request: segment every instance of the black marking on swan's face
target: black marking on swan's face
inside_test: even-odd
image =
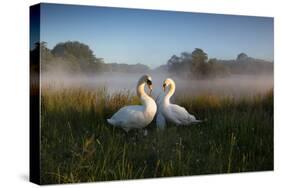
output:
[[[148,78],[146,82],[149,86],[152,85],[152,81],[149,79]]]
[[[152,83],[151,78],[147,78],[146,82],[150,91],[149,94],[149,96],[151,96],[152,90]]]
[[[167,84],[165,83],[163,83],[163,91],[165,92]]]

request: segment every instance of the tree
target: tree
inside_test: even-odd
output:
[[[209,77],[214,78],[214,77],[218,77],[225,76],[229,74],[229,72],[227,68],[223,63],[219,63],[217,59],[213,58],[211,59],[209,59],[207,65],[208,63],[208,71],[209,71],[208,73]]]
[[[205,77],[208,73],[208,64],[206,62],[208,58],[207,54],[201,49],[197,48],[192,52],[192,72],[197,78],[201,78]]]
[[[194,48],[196,49],[192,52],[191,56],[192,54],[192,61],[195,63],[205,63],[208,58],[207,54],[201,49],[199,48]]]
[[[192,57],[190,53],[186,52],[182,52],[180,56],[179,57],[175,55],[174,55],[168,60],[167,64],[168,70],[170,73],[177,74],[179,76],[185,77],[189,77],[190,75],[190,70],[192,63]]]
[[[167,64],[168,66],[168,71],[172,73],[176,73],[180,70],[181,66],[180,68],[181,63],[180,62],[180,58],[178,56],[174,55],[168,60]]]
[[[47,47],[47,43],[43,41],[43,42],[40,43],[40,50],[41,56],[40,54],[41,59],[40,57],[41,63],[41,70],[45,71],[46,70],[51,66],[52,66],[51,62],[52,62],[54,57],[53,56],[51,52]]]
[[[244,62],[249,58],[248,55],[242,52],[243,53],[238,54],[237,58],[236,59],[237,62]]]
[[[103,60],[99,58],[96,58],[96,57],[93,52],[88,45],[75,41],[67,41],[69,42],[60,43],[55,46],[52,51],[55,57],[61,58],[68,61],[65,62],[68,62],[68,66],[71,67],[72,70],[76,70],[86,72],[95,72],[99,71],[102,67]]]
[[[47,47],[47,43],[43,41],[41,42],[36,42],[35,45],[34,49],[31,50],[30,55],[31,63],[36,63],[36,61],[40,61],[41,69],[41,70],[46,71],[49,64],[52,61],[53,57],[53,56],[51,52]]]

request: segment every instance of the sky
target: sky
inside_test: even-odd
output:
[[[235,59],[239,53],[243,52],[252,57],[262,59],[273,61],[274,53],[273,18],[266,17],[240,16],[194,13],[170,11],[147,10],[103,7],[69,5],[47,4],[41,5],[41,26],[40,35],[41,41],[47,42],[47,47],[51,49],[59,42],[72,41],[79,41],[88,45],[93,51],[96,56],[104,59],[105,63],[122,63],[133,64],[140,63],[145,64],[153,68],[166,63],[169,58],[173,55],[180,55],[181,52],[191,52],[196,48],[201,48],[207,53],[209,58],[228,59]]]

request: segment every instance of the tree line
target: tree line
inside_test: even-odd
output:
[[[236,60],[221,60],[214,58],[208,58],[208,54],[199,48],[195,48],[195,50],[191,53],[186,52],[182,52],[180,56],[174,55],[168,60],[166,67],[167,71],[173,75],[177,75],[184,78],[190,78],[201,79],[219,77],[224,77],[228,75],[235,74],[262,74],[273,73],[273,62],[257,59],[250,57],[246,54],[242,52],[242,53],[238,54]]]
[[[144,73],[149,71],[166,71],[172,75],[176,75],[183,78],[203,79],[207,78],[222,77],[232,74],[250,74],[273,73],[273,62],[270,62],[249,57],[244,53],[240,53],[235,60],[221,60],[213,58],[208,58],[208,54],[199,48],[195,48],[193,52],[183,52],[178,56],[173,54],[166,64],[162,65],[156,69],[152,70],[147,66],[139,63],[137,64],[113,63],[105,63],[103,59],[96,56],[89,46],[77,41],[68,41],[66,42],[59,43],[51,49],[47,48],[47,43],[45,42],[36,43],[34,48],[30,52],[31,61],[36,61],[38,58],[38,54],[40,54],[41,71],[45,72],[48,71],[61,70],[70,73],[79,73],[88,74],[106,72]]]
[[[36,43],[34,49],[31,50],[30,55],[31,61],[36,61],[38,58],[38,53],[40,56],[41,72],[54,71],[62,71],[68,73],[79,73],[88,74],[104,72],[128,72],[132,73],[139,72],[147,72],[149,69],[149,67],[140,63],[136,64],[114,63],[105,63],[103,59],[96,56],[89,46],[80,42],[76,41],[69,41],[65,42],[59,43],[52,49],[47,48],[47,43],[45,42]]]

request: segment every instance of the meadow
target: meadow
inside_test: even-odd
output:
[[[191,96],[183,94],[175,97],[173,101],[184,107],[191,113],[200,119],[207,119],[205,123],[183,127],[179,127],[169,124],[165,130],[159,130],[153,121],[147,128],[148,134],[144,135],[142,131],[134,130],[126,133],[121,129],[110,126],[105,120],[124,105],[139,104],[139,100],[131,91],[113,92],[108,92],[106,88],[95,89],[75,88],[62,88],[57,91],[43,86],[41,98],[41,184],[69,183],[114,180],[197,175],[207,174],[261,171],[273,170],[273,90],[251,96],[235,98],[231,96],[201,95]]]

